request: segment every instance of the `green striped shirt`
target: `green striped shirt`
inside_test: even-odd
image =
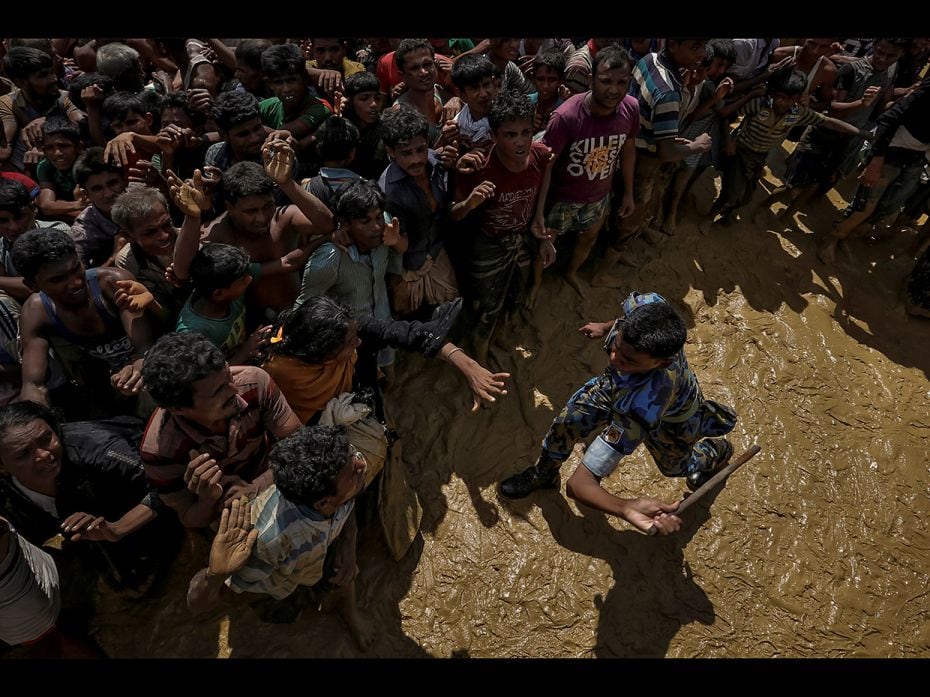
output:
[[[738,145],[748,150],[758,153],[765,153],[783,141],[787,133],[794,127],[822,123],[826,117],[822,114],[799,104],[795,105],[781,116],[777,115],[772,107],[771,97],[758,97],[745,104],[740,111],[743,118],[734,135]]]

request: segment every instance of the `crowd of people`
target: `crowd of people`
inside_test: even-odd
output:
[[[543,273],[557,273],[582,298],[588,286],[580,271],[596,248],[599,263],[636,265],[688,215],[700,218],[705,235],[741,219],[759,225],[777,201],[785,222],[834,187],[857,178],[854,198],[830,228],[815,231],[819,261],[830,266],[857,235],[906,235],[916,261],[903,300],[910,313],[930,316],[930,229],[925,224],[930,188],[930,39],[759,38],[223,39],[15,39],[2,41],[0,167],[0,640],[44,656],[100,656],[88,634],[99,576],[120,593],[155,593],[185,534],[203,538],[210,551],[188,589],[189,609],[198,615],[236,597],[246,598],[266,622],[290,622],[317,597],[330,595],[362,650],[378,631],[355,603],[357,526],[383,524],[394,557],[406,554],[416,530],[397,535],[400,499],[385,495],[385,479],[403,483],[403,461],[391,455],[398,438],[382,388],[405,377],[394,366],[398,349],[445,361],[465,378],[474,411],[521,387],[489,367],[491,339],[508,313],[540,301]],[[604,428],[567,484],[567,494],[647,531],[676,532],[675,505],[607,495],[599,481],[644,442],[664,475],[685,477],[695,490],[730,458],[734,411],[704,398],[684,356],[685,324],[659,294],[634,292],[611,319],[580,328],[590,338],[606,337],[609,368],[576,393],[548,432],[536,465],[501,482],[500,495],[514,499],[560,484],[558,470],[576,441]],[[794,143],[780,188],[757,197],[767,158],[787,141]],[[721,191],[705,214],[683,205],[696,180],[720,175]],[[355,515],[358,497],[370,497],[380,516]]]

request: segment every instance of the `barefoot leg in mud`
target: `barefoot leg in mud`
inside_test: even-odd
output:
[[[536,303],[541,285],[544,266],[541,259],[537,258],[534,260],[533,273],[533,283],[523,303],[526,309],[533,309]]]
[[[356,597],[355,580],[337,591],[338,596],[337,607],[339,614],[346,623],[354,639],[361,650],[366,651],[371,647],[377,635],[376,629],[371,619],[358,609]]]
[[[588,228],[579,232],[565,278],[566,282],[571,286],[580,297],[584,298],[584,293],[577,275],[578,270],[587,259],[598,237],[598,233],[604,222],[605,216],[602,216],[595,224]]]

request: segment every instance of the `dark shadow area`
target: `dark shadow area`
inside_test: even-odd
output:
[[[611,567],[614,584],[605,594],[596,594],[594,601],[600,613],[594,654],[599,657],[665,657],[671,641],[683,625],[693,622],[712,625],[716,619],[713,604],[695,580],[683,551],[697,531],[710,517],[710,507],[722,486],[706,496],[684,515],[684,524],[679,532],[668,537],[650,537],[633,530],[618,531],[610,525],[605,514],[580,504],[581,515],[576,515],[563,496],[549,493],[535,498],[557,543],[571,551],[605,560]]]
[[[419,534],[403,558],[396,562],[388,549],[377,517],[368,519],[359,529],[357,547],[359,574],[356,580],[357,597],[360,610],[377,629],[376,639],[368,651],[362,651],[355,642],[347,626],[332,605],[332,597],[314,597],[321,604],[303,607],[295,621],[277,624],[263,620],[261,607],[251,607],[247,599],[236,599],[234,608],[228,608],[230,616],[228,633],[231,658],[424,658],[430,656],[403,631],[399,603],[408,592],[423,549],[423,538]]]

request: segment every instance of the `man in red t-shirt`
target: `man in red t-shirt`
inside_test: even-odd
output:
[[[489,341],[498,317],[505,305],[519,299],[529,280],[530,264],[535,256],[544,267],[555,259],[555,248],[547,235],[540,189],[547,174],[550,156],[547,146],[533,141],[532,119],[534,108],[528,97],[515,91],[502,92],[492,103],[488,116],[493,146],[486,157],[477,152],[467,156],[480,165],[470,172],[456,178],[451,216],[454,221],[468,217],[475,224],[470,259],[471,292],[478,301],[479,319],[475,334],[476,358],[481,364],[486,361]]]

